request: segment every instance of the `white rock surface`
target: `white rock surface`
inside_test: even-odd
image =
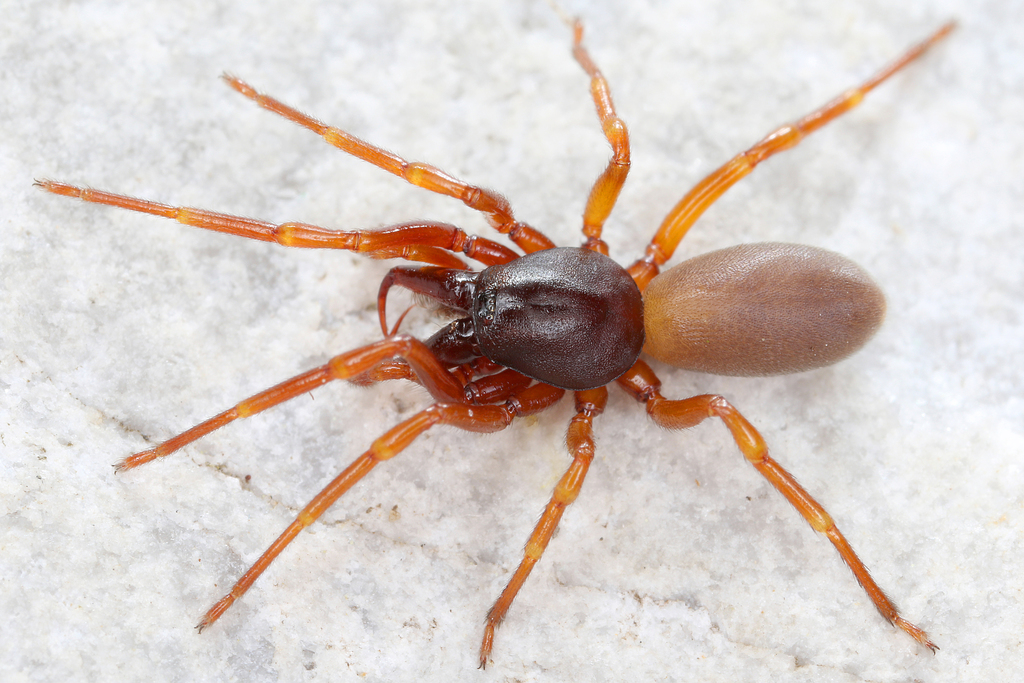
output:
[[[374,310],[377,284],[389,265],[346,254],[293,251],[48,195],[30,186],[37,176],[276,221],[296,220],[349,229],[431,217],[491,236],[481,217],[330,149],[314,136],[257,108],[217,80],[224,70],[375,143],[507,194],[520,216],[564,244],[575,244],[585,194],[608,157],[582,75],[569,54],[569,32],[543,2],[121,3],[17,3],[0,26],[0,386],[0,680],[658,681],[1006,681],[1021,671],[1022,588],[1024,204],[1024,63],[1021,10],[1011,3],[944,0],[904,7],[890,3],[721,2],[573,4],[632,136],[633,172],[605,232],[615,258],[629,263],[685,189],[734,153],[847,88],[952,16],[961,26],[946,43],[798,149],[766,163],[707,213],[680,247],[679,258],[744,241],[796,241],[842,251],[870,269],[889,296],[889,320],[864,352],[833,368],[785,378],[727,379],[658,368],[668,396],[724,393],[763,431],[774,453],[826,505],[882,585],[943,649],[935,656],[883,622],[832,549],[746,464],[718,423],[681,433],[661,432],[617,389],[598,425],[599,454],[583,492],[501,629],[488,671],[475,671],[483,618],[519,559],[520,550],[567,461],[563,441],[571,401],[496,436],[437,430],[379,469],[300,538],[224,618],[200,637],[191,628],[314,494],[383,430],[429,403],[424,392],[408,385],[332,386],[212,435],[174,456],[119,477],[110,466],[257,391],[379,337]],[[413,315],[406,329],[426,335],[435,322]]]

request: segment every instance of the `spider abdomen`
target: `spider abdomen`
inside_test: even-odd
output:
[[[759,376],[792,373],[830,365],[850,355],[864,345],[881,325],[885,312],[885,299],[879,287],[861,267],[839,254],[811,246],[777,243],[738,245],[692,258],[656,277],[644,292],[646,339],[644,351],[656,359],[684,369],[731,376]]]

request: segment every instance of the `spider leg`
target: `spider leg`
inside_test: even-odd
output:
[[[468,431],[485,433],[498,431],[507,427],[515,417],[529,415],[545,410],[560,399],[565,391],[543,384],[536,384],[513,396],[502,405],[469,406],[463,404],[436,403],[394,427],[379,438],[361,455],[309,502],[296,518],[241,578],[235,584],[230,591],[205,614],[197,626],[200,632],[217,620],[253,583],[299,532],[317,519],[340,497],[379,463],[395,456],[426,430],[437,424],[444,424]]]
[[[257,240],[277,243],[287,247],[340,249],[363,253],[373,258],[401,258],[450,268],[467,269],[466,263],[446,252],[461,253],[485,265],[509,262],[519,256],[514,251],[489,239],[469,235],[453,225],[430,221],[405,223],[370,231],[341,231],[295,222],[276,224],[264,221],[194,208],[173,206],[118,194],[78,187],[60,182],[41,180],[34,183],[51,193],[80,199],[87,202],[108,205],[176,220],[182,224]]]
[[[582,44],[583,26],[578,19],[572,22],[573,34],[573,56],[591,79],[591,93],[604,134],[614,152],[606,168],[593,185],[583,215],[583,233],[586,238],[583,246],[608,256],[607,244],[601,239],[602,227],[614,206],[630,169],[630,149],[628,131],[624,122],[616,115],[608,82],[592,60],[586,48]]]
[[[479,658],[479,668],[485,668],[492,649],[495,630],[505,617],[513,601],[537,562],[543,554],[558,525],[564,511],[577,497],[594,456],[593,418],[603,412],[607,401],[608,392],[606,386],[591,390],[575,392],[576,414],[570,422],[566,438],[568,450],[573,455],[573,461],[554,489],[551,497],[525,547],[523,559],[499,597],[488,613]]]
[[[401,379],[413,381],[418,381],[410,366],[399,358],[388,361],[384,361],[374,368],[351,378],[347,381],[360,386],[369,386],[377,382]],[[469,363],[452,368],[451,372],[465,384],[470,383],[474,378],[494,374],[505,368],[482,356]],[[478,402],[471,399],[470,403]],[[488,401],[478,401],[483,403]]]
[[[773,155],[796,146],[802,139],[858,105],[866,94],[921,55],[930,47],[944,37],[954,28],[955,24],[951,22],[944,25],[924,41],[916,45],[858,86],[848,91],[797,121],[780,127],[749,149],[741,153],[703,179],[686,194],[666,216],[647,248],[644,257],[635,262],[628,270],[642,291],[672,254],[691,226],[723,193],[739,180],[747,175],[760,163]]]
[[[883,617],[895,626],[903,630],[920,643],[935,652],[938,648],[929,638],[926,632],[902,617],[895,606],[873,579],[865,566],[824,508],[796,481],[794,477],[770,456],[764,439],[752,425],[730,404],[722,396],[702,395],[680,400],[667,400],[659,393],[661,382],[644,361],[639,361],[616,382],[637,400],[645,403],[648,414],[659,426],[670,429],[682,429],[695,426],[707,418],[716,417],[723,421],[743,455],[800,513],[814,530],[824,534],[833,545]]]
[[[396,155],[362,140],[340,129],[325,124],[267,95],[260,93],[240,79],[224,74],[223,78],[231,87],[260,106],[316,133],[333,146],[424,189],[461,200],[467,206],[484,214],[492,227],[502,234],[506,234],[527,253],[553,247],[554,243],[540,232],[524,223],[515,220],[509,201],[498,193],[463,182],[428,164],[408,161]]]
[[[248,417],[312,390],[330,381],[360,376],[396,356],[404,358],[421,383],[436,400],[464,403],[466,394],[463,386],[435,356],[423,342],[406,335],[398,335],[334,357],[324,365],[299,375],[246,399],[235,406],[148,450],[131,455],[116,465],[116,471],[121,472],[170,454],[190,443],[240,418]]]

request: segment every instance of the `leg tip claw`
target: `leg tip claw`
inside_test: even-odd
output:
[[[940,648],[932,642],[925,631],[901,617],[894,618],[894,625],[903,630],[921,644],[931,650],[934,655]]]

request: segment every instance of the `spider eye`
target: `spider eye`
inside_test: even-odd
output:
[[[486,326],[492,324],[495,318],[496,302],[495,292],[486,292],[479,298],[476,308],[477,312],[477,321]]]

